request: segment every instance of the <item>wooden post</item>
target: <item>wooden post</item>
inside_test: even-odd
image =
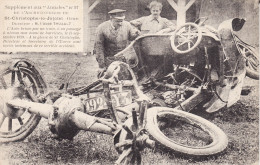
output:
[[[90,16],[89,16],[91,11],[101,2],[101,0],[97,0],[93,2],[94,3],[90,5],[89,0],[84,0],[84,4],[83,2],[84,8],[83,6],[84,11],[87,11],[85,12],[84,13],[84,22],[85,22],[83,26],[84,28],[84,40],[83,38],[84,42],[84,46],[83,49],[84,53],[88,53],[90,52],[89,48],[90,42],[90,35],[91,37],[90,30]]]
[[[186,5],[186,0],[178,0],[177,3],[177,5],[174,0],[167,0],[168,2],[173,8],[177,13],[177,26],[180,26],[186,22],[186,13],[187,11],[196,0],[189,0],[189,1]]]
[[[259,0],[255,0],[254,4],[254,8],[255,10],[258,6],[259,8]]]
[[[178,0],[177,4],[178,8],[177,13],[177,26],[179,26],[185,23],[186,21],[186,7],[185,9],[186,4],[186,0]]]
[[[84,43],[83,48],[83,53],[88,53],[89,50],[88,49],[90,41],[90,37],[89,22],[90,21],[89,14],[89,0],[84,0],[83,7],[84,11],[88,11],[86,12],[84,12],[84,20],[85,24],[84,22],[83,27],[84,28],[83,31],[84,34],[83,37],[84,35],[83,40]]]

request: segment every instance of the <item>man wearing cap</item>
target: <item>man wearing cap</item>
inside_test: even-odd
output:
[[[130,41],[135,39],[140,33],[138,30],[133,27],[132,27],[130,23],[126,21],[124,21],[125,17],[125,10],[119,9],[115,9],[107,13],[110,15],[110,20],[104,22],[98,26],[97,30],[96,39],[94,47],[94,54],[96,55],[96,59],[101,69],[108,67],[109,64],[114,60],[116,60],[113,56],[117,53],[125,48],[130,42]]]

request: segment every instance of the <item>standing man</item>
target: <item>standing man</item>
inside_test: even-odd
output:
[[[126,10],[119,9],[115,9],[107,13],[110,15],[110,20],[104,22],[98,26],[97,31],[96,39],[94,47],[94,54],[96,55],[96,59],[99,65],[100,70],[99,73],[107,67],[112,62],[116,60],[118,60],[113,56],[117,53],[125,48],[129,44],[131,40],[133,40],[138,36],[140,32],[136,29],[132,27],[130,23],[126,21],[124,21],[125,17],[125,12]]]
[[[160,16],[162,9],[163,6],[162,3],[156,1],[152,1],[149,5],[150,13],[152,13],[148,16],[144,16],[135,20],[130,21],[130,23],[134,26],[138,27],[141,31],[142,34],[149,33],[158,33],[156,34],[162,33],[166,33],[175,30],[175,25],[169,20]]]

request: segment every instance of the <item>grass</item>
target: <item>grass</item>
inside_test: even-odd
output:
[[[142,153],[143,164],[198,164],[202,165],[213,164],[251,164],[256,163],[259,159],[259,101],[258,103],[259,96],[258,92],[259,90],[258,81],[246,78],[245,85],[254,87],[252,92],[247,96],[242,96],[239,102],[229,108],[224,108],[217,112],[207,115],[207,119],[219,126],[227,135],[229,139],[229,143],[228,147],[224,153],[220,155],[198,159],[195,159],[171,153],[163,153],[157,150],[145,149]],[[48,126],[46,119],[42,119],[40,123],[33,133],[22,142],[9,143],[0,145],[0,164],[53,164],[57,165],[66,164],[113,164],[118,157],[113,145],[113,139],[111,136],[95,133],[82,131],[71,141],[66,140],[60,141],[54,140]],[[23,57],[28,58],[35,62],[42,72],[50,89],[57,89],[61,83],[65,81],[69,74],[71,74],[75,68],[77,62],[82,63],[71,80],[70,87],[76,87],[93,82],[96,78],[96,71],[98,67],[94,57],[92,56],[81,56],[73,54],[62,54],[56,55],[52,54],[32,53],[31,54],[11,55],[0,55],[0,59]]]

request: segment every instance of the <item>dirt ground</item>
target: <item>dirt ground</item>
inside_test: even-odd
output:
[[[207,119],[219,126],[227,135],[229,139],[229,143],[228,147],[224,153],[220,155],[201,159],[193,159],[170,153],[162,153],[156,150],[146,149],[142,152],[143,160],[143,164],[198,164],[202,165],[211,164],[258,164],[259,156],[259,81],[246,78],[244,86],[252,86],[252,92],[246,96],[241,96],[241,99],[236,104],[229,108],[224,108],[217,112],[207,116]],[[113,164],[118,157],[113,145],[113,138],[109,136],[96,133],[86,132],[81,132],[71,141],[66,140],[60,141],[54,140],[48,127],[46,118],[42,120],[32,134],[23,141],[4,144],[0,144],[0,165],[11,164],[53,164],[57,165],[70,164]],[[97,64],[93,56],[85,56],[73,54],[61,54],[57,55],[51,54],[33,53],[35,54],[29,54],[15,55],[17,54],[0,55],[0,59],[25,57],[34,61],[41,70],[48,84],[50,89],[57,89],[61,83],[65,81],[69,74],[73,72],[77,62],[81,63],[80,67],[73,77],[70,82],[70,87],[80,86],[94,81],[96,77]]]

